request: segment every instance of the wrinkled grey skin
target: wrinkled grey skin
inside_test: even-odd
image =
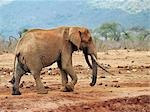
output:
[[[72,53],[77,50],[82,50],[84,54],[86,62],[92,70],[92,81],[89,85],[94,86],[96,82],[97,74],[97,66],[96,62],[97,54],[95,46],[92,40],[91,35],[88,29],[80,27],[59,27],[57,28],[48,30],[36,29],[30,30],[24,33],[18,43],[16,47],[15,53],[14,70],[14,75],[11,81],[9,81],[13,84],[12,95],[21,95],[20,91],[19,90],[19,85],[21,78],[26,72],[30,72],[33,76],[35,80],[37,88],[38,93],[43,94],[49,93],[48,92],[44,87],[41,81],[40,76],[40,72],[42,69],[44,67],[52,65],[56,61],[60,69],[62,80],[62,86],[61,91],[65,92],[69,92],[74,90],[74,87],[78,80],[73,68],[72,63]],[[92,64],[90,64],[88,57],[88,55],[91,56]],[[68,82],[68,75],[72,78],[71,82]]]

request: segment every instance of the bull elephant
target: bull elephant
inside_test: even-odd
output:
[[[44,87],[41,81],[40,76],[40,72],[42,69],[44,67],[52,65],[55,62],[57,62],[59,68],[61,73],[62,82],[62,86],[61,91],[65,92],[69,92],[74,90],[74,87],[78,80],[73,68],[72,63],[72,54],[73,52],[78,50],[82,50],[84,54],[86,62],[92,70],[92,81],[89,85],[94,86],[96,82],[97,74],[97,63],[96,65],[97,54],[95,46],[92,40],[91,34],[90,33],[88,29],[81,27],[59,27],[52,29],[48,30],[38,29],[33,29],[28,31],[23,34],[16,47],[15,53],[14,70],[14,74],[12,79],[11,82],[13,85],[12,91],[12,95],[21,95],[20,91],[19,90],[19,85],[21,77],[27,72],[30,72],[33,76],[35,80],[38,93],[41,94],[45,94],[49,92],[44,88]],[[72,78],[71,82],[68,82],[68,75]],[[88,55],[90,55],[92,64],[91,64],[89,60]]]

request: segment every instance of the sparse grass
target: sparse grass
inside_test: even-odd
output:
[[[17,43],[17,40],[12,39],[8,40],[7,40],[0,38],[0,55],[2,55],[4,53],[10,53],[14,52],[15,47]]]
[[[101,52],[104,52],[110,50],[126,49],[134,49],[138,51],[149,51],[150,49],[150,40],[129,40],[129,39],[117,41],[107,40],[108,41],[104,40],[101,40],[97,38],[98,39],[94,39],[94,41],[96,45],[97,50]],[[5,40],[0,38],[0,55],[2,55],[4,53],[13,53],[15,49],[16,43],[17,45],[17,40],[13,39],[9,40]]]
[[[109,50],[125,49],[134,49],[138,51],[149,51],[150,49],[150,41],[148,40],[138,41],[140,40],[128,40],[114,41],[106,40],[108,41],[97,40],[95,43],[98,51],[102,51],[101,52]]]

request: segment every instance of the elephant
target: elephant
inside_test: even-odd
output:
[[[62,84],[61,91],[64,92],[69,92],[74,91],[74,87],[78,80],[77,76],[74,71],[72,63],[72,55],[74,51],[78,51],[79,50],[83,51],[84,56],[86,61],[88,65],[92,70],[92,81],[89,86],[93,86],[96,84],[97,76],[97,63],[96,65],[97,53],[96,48],[89,30],[88,29],[84,27],[72,26],[61,26],[63,27],[59,27],[51,29],[33,29],[29,30],[22,35],[16,46],[15,52],[14,69],[14,73],[12,78],[10,82],[13,84],[12,91],[12,95],[21,95],[21,93],[19,90],[19,86],[21,78],[24,74],[28,72],[32,74],[34,78],[36,83],[37,93],[42,94],[47,94],[48,92],[44,87],[44,86],[41,81],[40,74],[42,68],[49,66],[56,62],[57,62],[58,68],[60,69]],[[68,76],[72,77],[70,82],[68,82]],[[89,57],[91,57],[90,59],[89,61]]]

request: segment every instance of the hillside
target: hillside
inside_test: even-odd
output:
[[[25,28],[48,28],[65,25],[76,25],[85,26],[90,28],[94,28],[100,25],[105,22],[112,21],[116,21],[123,25],[126,28],[134,26],[142,26],[146,28],[150,28],[150,25],[148,24],[149,16],[149,11],[146,10],[138,13],[132,14],[125,11],[119,9],[97,8],[92,7],[86,0],[56,0],[57,1],[51,0],[45,0],[41,1],[41,0],[37,1],[33,0],[21,1],[22,0],[17,0],[15,1],[10,3],[2,6],[0,6],[0,33],[5,37],[7,37],[11,35],[16,36],[20,30],[24,29]]]

